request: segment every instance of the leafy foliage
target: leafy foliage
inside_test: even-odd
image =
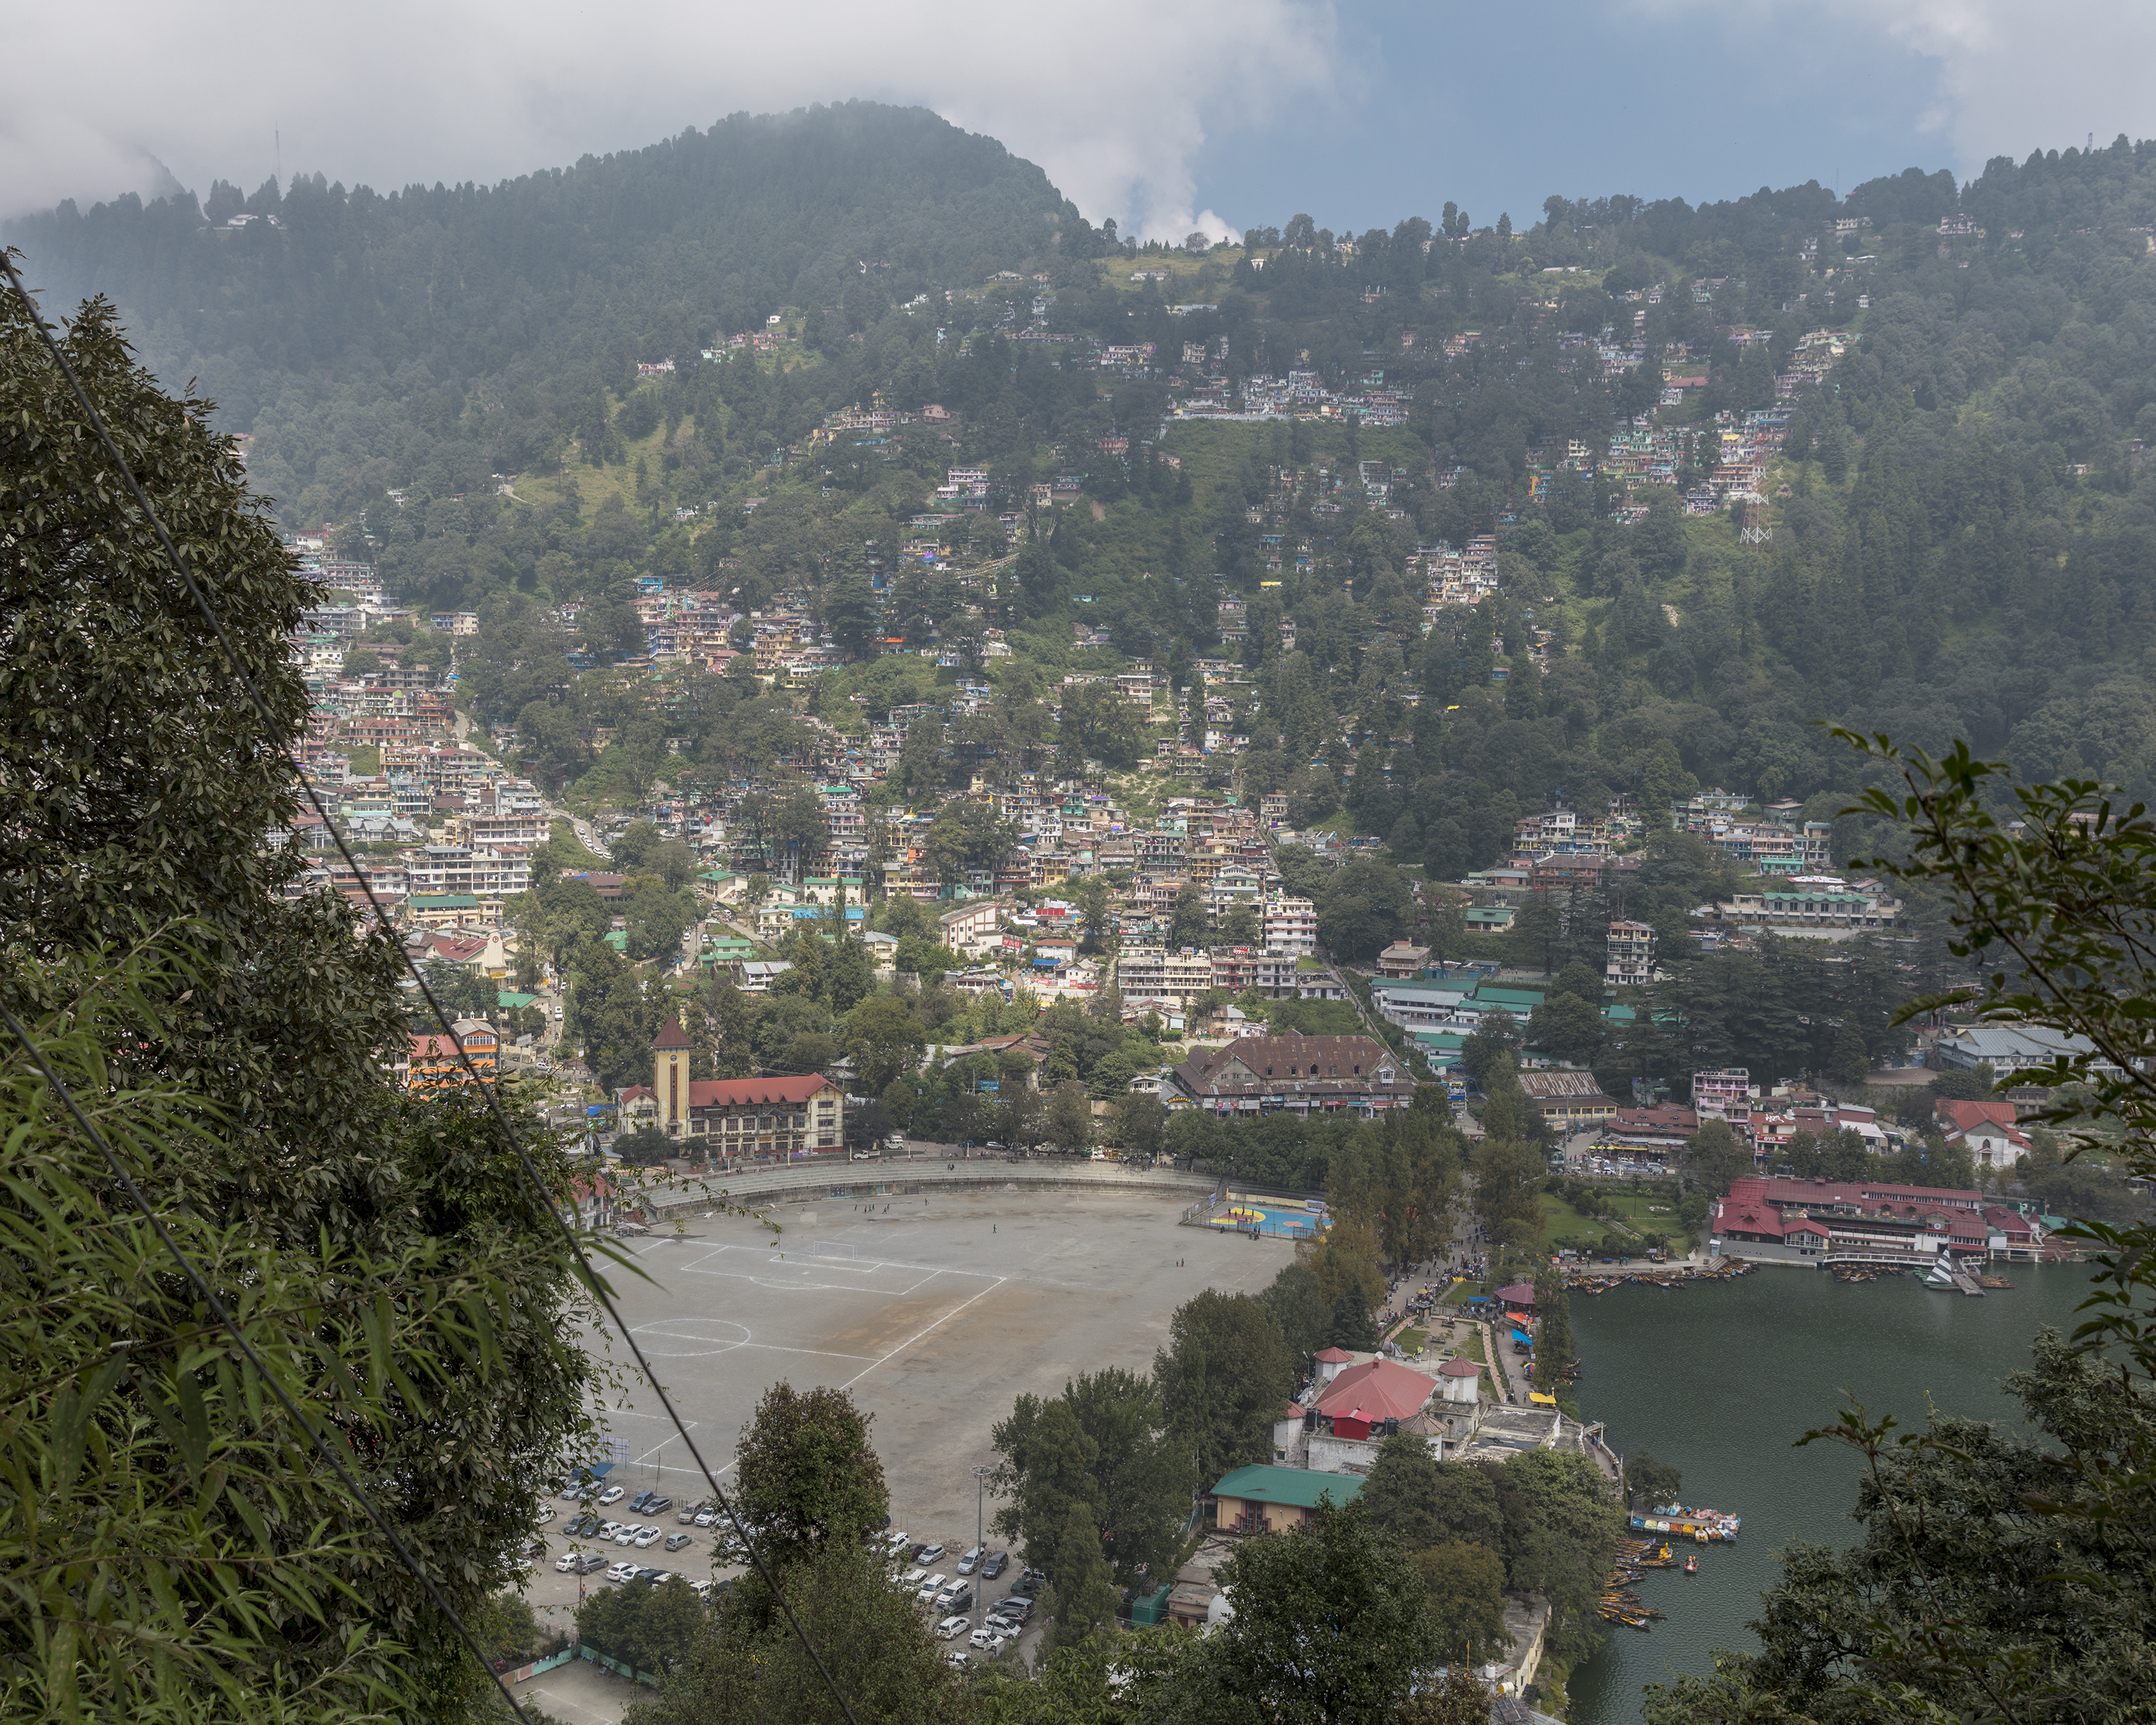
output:
[[[547,1187],[532,1190],[483,1106],[459,1096],[423,1101],[394,1087],[386,1059],[405,1039],[395,947],[322,896],[285,896],[300,860],[273,842],[295,815],[296,778],[239,692],[228,663],[10,299],[0,322],[0,998],[26,1022],[300,1404],[339,1435],[355,1474],[459,1612],[476,1611],[501,1581],[534,1500],[588,1435],[595,1371],[578,1339],[589,1316],[552,1207],[567,1194],[567,1165],[512,1094],[505,1094]],[[8,1194],[10,1450],[0,1545],[16,1608],[2,1613],[10,1709],[44,1716],[341,1717],[377,1706],[416,1717],[459,1717],[487,1681],[303,1435],[292,1430],[139,1228],[93,1152],[13,1045],[0,1062],[15,1134]],[[206,430],[207,404],[159,394],[95,305],[65,336],[85,386],[221,612],[230,642],[288,735],[302,731],[308,701],[285,644],[311,593],[249,497],[231,445]]]

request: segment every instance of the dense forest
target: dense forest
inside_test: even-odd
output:
[[[1956,734],[2038,776],[2088,770],[2156,790],[2151,479],[2141,440],[2156,423],[2156,143],[1998,160],[1968,186],[1913,169],[1836,196],[1814,183],[1717,204],[1552,198],[1533,226],[1476,227],[1463,211],[1337,236],[1304,216],[1203,255],[1134,245],[1086,223],[1029,165],[921,113],[855,105],[774,119],[736,118],[651,148],[497,186],[352,193],[316,182],[49,213],[8,230],[53,305],[107,293],[162,372],[198,374],[290,521],[332,522],[412,601],[475,609],[502,638],[479,716],[512,720],[580,645],[600,664],[634,644],[622,608],[634,576],[726,587],[747,603],[805,588],[856,648],[974,623],[1005,628],[1019,653],[993,670],[1013,725],[1056,673],[1125,655],[1215,651],[1217,599],[1250,600],[1249,685],[1232,717],[1253,735],[1252,776],[1331,803],[1447,876],[1487,860],[1518,811],[1715,784],[1837,806],[1857,775],[1821,721],[1848,722],[1935,747]],[[1833,370],[1790,399],[1766,545],[1743,545],[1727,514],[1685,516],[1676,501],[1711,462],[1717,415],[1768,408],[1802,337],[1823,328],[1848,337]],[[968,585],[948,568],[897,567],[907,517],[957,464],[984,467],[1007,513],[1034,483],[1067,475],[1085,491],[1018,549],[991,511],[967,518],[952,563],[1008,575]],[[1410,403],[1405,425],[1203,424],[1163,418],[1183,391],[1293,369],[1347,399],[1378,387]],[[1570,444],[1599,453],[1679,366],[1709,381],[1660,417],[1682,431],[1674,489],[1552,462]],[[1424,634],[1413,552],[1496,532],[1500,594]],[[803,446],[826,413],[878,398],[900,410],[941,403],[953,422]],[[838,678],[873,713],[921,691],[866,665]],[[1156,347],[1151,366],[1106,367],[1041,334]],[[1276,531],[1312,554],[1263,585],[1260,535]],[[704,348],[777,318],[775,346],[711,362]],[[543,615],[567,598],[587,599],[581,642]],[[1100,624],[1108,645],[1074,647],[1072,624]],[[1609,364],[1609,331],[1645,363]]]

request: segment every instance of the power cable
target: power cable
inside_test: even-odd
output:
[[[746,1550],[850,1725],[859,1725],[855,1717],[724,1491],[576,1235],[551,1196],[492,1086],[483,1080],[408,949],[398,942],[398,949],[419,992],[449,1040],[470,1081],[479,1090],[542,1208],[553,1218],[584,1281],[618,1330]],[[367,899],[377,935],[388,929],[388,918],[344,838],[234,645],[215,608],[192,573],[111,436],[17,270],[11,249],[0,245],[0,265],[41,340],[212,632],[267,734],[293,773]]]
[[[523,1724],[532,1724],[461,1619],[335,1450],[326,1435],[304,1414],[277,1376],[270,1370],[206,1278],[170,1233],[143,1193],[6,1004],[0,1003],[0,1017],[22,1044],[49,1086],[98,1150],[108,1168],[155,1232],[192,1286],[290,1418],[315,1440],[315,1445],[350,1494],[444,1615]]]

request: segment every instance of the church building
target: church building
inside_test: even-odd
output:
[[[688,1077],[691,1044],[676,1020],[670,1019],[654,1040],[653,1095],[656,1097],[658,1125],[670,1137],[694,1139],[710,1154],[787,1160],[800,1155],[841,1153],[844,1147],[843,1090],[821,1075],[696,1081]]]

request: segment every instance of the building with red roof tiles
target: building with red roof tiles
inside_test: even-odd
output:
[[[1948,1142],[1965,1143],[1979,1168],[2009,1168],[2033,1148],[2029,1137],[2017,1128],[2015,1105],[2006,1100],[1938,1100],[1934,1102],[1934,1114]]]
[[[454,1034],[414,1034],[408,1036],[407,1052],[399,1067],[408,1088],[422,1092],[470,1085],[474,1070],[483,1082],[492,1079],[498,1067],[500,1045],[497,1034],[485,1020],[459,1019],[453,1024]]]
[[[654,1116],[660,1130],[683,1141],[684,1151],[729,1158],[788,1160],[807,1156],[842,1154],[844,1148],[843,1090],[820,1074],[698,1081],[688,1078],[693,1045],[676,1019],[670,1019],[653,1040]]]
[[[1344,1435],[1366,1435],[1368,1420],[1404,1420],[1420,1411],[1439,1389],[1437,1380],[1389,1359],[1380,1358],[1342,1372],[1326,1389],[1315,1405],[1321,1415],[1335,1420],[1336,1431],[1339,1419],[1362,1419],[1366,1424],[1366,1431]]]
[[[1716,1200],[1709,1214],[1710,1250],[1763,1260],[1822,1263],[1832,1258],[1918,1263],[1949,1251],[1956,1257],[1984,1257],[1992,1248],[1992,1235],[1984,1214],[1984,1195],[1972,1189],[1917,1187],[1883,1182],[1741,1178],[1733,1182],[1728,1195]]]

